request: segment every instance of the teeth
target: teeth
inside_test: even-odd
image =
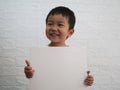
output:
[[[52,33],[54,34],[49,34],[54,37],[56,36],[59,36],[59,34],[58,34]]]
[[[56,34],[52,34],[52,36],[58,36]]]

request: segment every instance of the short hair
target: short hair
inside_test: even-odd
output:
[[[48,14],[46,20],[46,24],[47,24],[49,16],[52,15],[58,14],[62,14],[62,16],[64,16],[68,18],[69,28],[69,29],[73,29],[75,24],[75,16],[73,11],[68,8],[63,6],[58,6],[60,7],[56,7],[51,10]]]

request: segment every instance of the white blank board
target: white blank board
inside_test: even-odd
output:
[[[87,69],[86,54],[86,49],[82,47],[43,47],[39,48],[31,48],[30,51],[31,60],[30,58],[31,66],[35,69],[35,73],[32,79],[30,79],[30,90],[87,90],[87,87],[83,84],[84,80],[87,75],[86,73]]]

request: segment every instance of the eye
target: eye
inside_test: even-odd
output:
[[[57,25],[60,27],[63,27],[65,25],[61,23]]]
[[[47,23],[48,26],[52,26],[54,24],[50,22]]]

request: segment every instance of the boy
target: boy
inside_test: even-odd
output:
[[[48,46],[51,47],[66,47],[69,45],[66,45],[65,41],[74,33],[75,17],[74,13],[69,8],[60,6],[61,7],[57,7],[51,10],[48,15],[46,19],[46,34],[47,38],[51,41]],[[27,59],[26,62],[27,65],[24,70],[25,74],[27,78],[32,78],[34,74],[35,71],[34,70],[30,65],[30,63]],[[90,86],[92,85],[94,80],[92,76],[88,74],[91,72],[89,71],[86,73],[89,75],[85,78],[84,83],[85,85]]]

